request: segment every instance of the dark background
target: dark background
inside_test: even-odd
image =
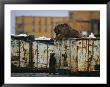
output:
[[[24,4],[22,3],[26,4],[24,3],[35,4],[108,4],[106,3],[110,0],[99,0],[101,1],[97,0],[0,0],[1,2],[6,4],[7,3],[15,4],[13,3],[17,4],[15,3],[19,4],[17,3]]]
[[[5,87],[47,87],[45,86],[49,87],[49,86],[51,87],[56,86],[56,87],[60,86],[58,87],[64,86],[68,86],[66,87],[70,86],[73,87],[73,85],[68,85],[64,84],[66,85],[32,85],[26,84],[28,85],[21,84],[23,85],[18,84],[20,85],[5,84],[4,81],[4,4],[107,4],[108,3],[107,9],[108,7],[107,12],[108,10],[107,14],[108,18],[107,16],[107,25],[108,23],[107,28],[107,37],[110,37],[110,29],[109,31],[110,27],[110,23],[109,25],[110,21],[110,15],[109,17],[110,13],[110,3],[107,2],[109,1],[107,0],[0,0],[0,86]],[[109,55],[109,44],[110,38],[107,38],[107,58]],[[101,85],[98,87],[102,87],[100,86],[104,87],[108,85]],[[109,59],[107,59],[107,64],[109,61]],[[86,87],[88,87],[88,85],[84,85]],[[82,85],[78,85],[79,86],[84,86]],[[106,76],[109,77],[109,76],[110,75]],[[74,85],[74,86],[78,86],[76,85]],[[109,72],[108,69],[107,71]],[[95,85],[90,85],[93,86]]]

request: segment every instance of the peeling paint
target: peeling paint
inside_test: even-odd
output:
[[[58,41],[54,41],[54,44],[43,43],[38,41],[36,41],[32,42],[32,52],[33,68],[37,68],[37,69],[41,68],[45,68],[48,69],[49,65],[49,63],[50,53],[55,52],[55,57],[57,61],[57,69],[67,69],[71,71],[71,72],[86,71],[95,71],[95,65],[100,65],[100,40],[98,39],[88,39],[90,38],[82,39],[77,39],[74,38],[65,40]],[[21,40],[17,40],[12,38],[11,41],[11,63],[12,63],[18,67],[28,67],[30,63],[29,62],[29,42],[28,42]],[[19,44],[20,41],[20,46]]]

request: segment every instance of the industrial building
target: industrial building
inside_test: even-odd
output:
[[[80,32],[85,31],[89,34],[92,32],[95,34],[93,35],[100,36],[100,12],[98,11],[69,11],[69,15],[64,17],[53,17],[47,16],[49,17],[39,16],[16,16],[15,30],[16,34],[20,34],[25,33],[25,34],[34,35],[35,37],[39,37],[43,36],[48,37],[55,38],[55,34],[53,30],[54,28],[57,24],[66,23],[70,25],[73,29],[75,29]]]

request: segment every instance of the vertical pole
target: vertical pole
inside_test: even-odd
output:
[[[47,44],[47,68],[48,66],[48,42]]]
[[[32,67],[33,69],[33,61],[32,48],[32,42],[30,40],[29,45],[29,61],[30,65],[29,63],[31,69]]]
[[[89,71],[89,38],[88,41],[88,60],[87,63],[88,61],[87,71]]]
[[[77,63],[76,62],[77,66],[77,73],[78,71],[78,45],[77,48],[77,56],[76,61]]]
[[[31,51],[30,40],[29,43],[29,67],[31,67]]]
[[[87,56],[88,50],[87,40],[88,41],[86,38],[86,54],[85,52],[86,56],[86,60],[87,59],[87,58],[88,54]],[[87,69],[87,67],[85,67],[85,72]],[[84,62],[87,63],[86,61]]]
[[[61,57],[61,55],[62,57],[61,52],[60,42],[59,40],[59,45],[60,57],[59,68],[60,70],[61,66],[61,60],[62,62]]]
[[[18,45],[19,43],[19,54],[18,52],[19,58],[19,68],[20,66],[20,39]]]
[[[71,70],[71,39],[70,41],[70,72]]]
[[[77,48],[77,56],[76,61],[77,63],[76,62],[77,66],[77,73],[78,71],[78,45]]]
[[[39,42],[37,40],[37,70],[38,68],[38,44]]]
[[[94,41],[93,39],[92,46],[92,54],[90,60],[90,68],[91,66],[91,62],[93,58],[93,49],[94,45]],[[90,70],[91,72],[91,67]]]

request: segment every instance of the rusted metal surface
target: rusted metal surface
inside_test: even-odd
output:
[[[90,38],[84,39],[71,39],[56,41],[54,41],[54,44],[49,44],[48,42],[44,43],[43,41],[36,41],[32,42],[32,46],[30,49],[30,43],[22,40],[17,40],[12,38],[11,41],[11,62],[18,67],[29,67],[30,63],[30,57],[33,64],[32,68],[38,68],[36,69],[44,68],[48,69],[49,65],[50,52],[51,53],[55,52],[55,57],[57,61],[57,69],[67,69],[71,71],[71,72],[86,71],[95,71],[95,65],[100,65],[100,40],[98,39],[88,39]],[[31,54],[31,58],[30,56]],[[31,51],[33,52],[30,52]]]
[[[12,39],[11,42],[11,62],[17,66],[20,67],[27,67],[29,62],[29,43],[25,42],[26,41]]]
[[[67,55],[66,61],[62,55],[61,57],[61,64],[60,68],[64,68],[68,69],[73,72],[82,71],[95,71],[95,65],[100,65],[100,47],[99,40],[97,39],[76,39],[78,40],[72,39],[68,39],[70,40],[64,40],[59,42],[57,42],[61,44],[59,48],[61,50],[61,54],[65,55],[66,53]],[[65,65],[65,60],[67,64],[67,66],[65,66]]]

